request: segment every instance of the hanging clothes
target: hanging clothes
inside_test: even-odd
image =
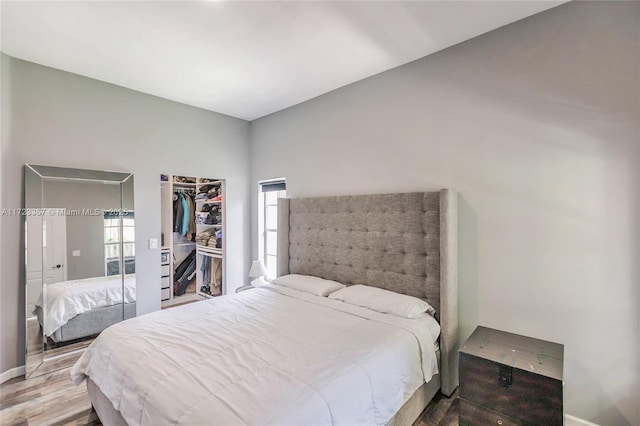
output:
[[[184,211],[183,206],[179,192],[174,192],[173,197],[173,232],[181,232],[181,229]]]
[[[173,195],[173,231],[179,233],[187,239],[191,241],[195,241],[196,225],[195,218],[196,210],[196,206],[193,194],[190,194],[183,191],[176,191]]]
[[[211,258],[208,256],[203,256],[203,259],[202,264],[200,269],[202,274],[202,277],[203,287],[206,287],[208,292],[210,285],[211,281],[210,280],[211,275],[210,272],[210,268]]]
[[[188,226],[188,239],[193,241],[195,237],[196,229],[195,214],[196,210],[196,206],[195,201],[192,195],[187,195],[190,211]]]
[[[218,295],[222,294],[222,259],[216,258],[212,258],[211,265],[210,277],[211,285],[211,294]]]
[[[181,200],[184,211],[182,223],[180,229],[180,233],[182,236],[186,236],[188,232],[189,228],[190,212],[189,202],[187,201],[187,197],[184,193],[180,193]]]

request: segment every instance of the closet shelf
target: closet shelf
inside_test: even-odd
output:
[[[223,258],[222,254],[209,253],[207,252],[197,251],[197,254],[213,258],[221,259]]]
[[[179,243],[173,244],[174,247],[187,246],[195,245],[197,243],[193,242],[186,242],[182,243]]]
[[[209,185],[220,186],[222,183],[222,181],[218,180],[218,181],[203,182],[199,182],[196,184],[200,186]]]
[[[196,204],[201,203],[216,204],[220,204],[223,202],[220,200],[195,200]]]

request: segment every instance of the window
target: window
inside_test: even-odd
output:
[[[263,260],[267,269],[267,279],[272,279],[276,278],[277,270],[277,227],[278,223],[277,214],[277,199],[286,196],[286,182],[283,178],[275,180],[263,181],[259,183],[259,258]]]
[[[122,230],[123,252],[125,267],[125,273],[135,273],[135,241],[134,212],[124,212],[121,217],[120,212],[104,212],[104,233],[105,273],[107,276],[120,274],[120,219],[122,216]]]

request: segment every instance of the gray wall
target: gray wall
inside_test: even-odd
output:
[[[639,424],[638,354],[640,329],[638,324],[639,172],[639,3],[605,2],[572,2],[461,44],[415,62],[356,83],[251,123],[253,219],[256,215],[258,180],[286,176],[289,197],[432,190],[447,187],[460,190],[460,320],[463,339],[479,324],[565,343],[565,412],[602,424]],[[257,242],[257,222],[253,220],[253,242]]]
[[[249,266],[249,165],[248,122],[165,100],[94,80],[15,59],[2,55],[2,88],[10,87],[2,92],[2,208],[22,207],[23,164],[28,163],[80,168],[134,172],[135,191],[137,275],[137,314],[143,314],[160,308],[160,275],[159,250],[148,250],[148,238],[160,238],[160,174],[168,172],[185,175],[218,176],[227,178],[227,234],[227,278],[230,292],[244,283]],[[2,217],[1,263],[0,368],[2,372],[24,363],[24,324],[23,251],[19,217]]]
[[[104,215],[72,214],[66,216],[67,270],[67,279],[71,280],[102,276],[105,276],[104,221]],[[109,185],[93,182],[44,181],[43,206],[49,208],[64,208],[72,210],[95,209],[121,209],[121,185]],[[71,254],[75,250],[79,250],[81,255],[76,257]]]

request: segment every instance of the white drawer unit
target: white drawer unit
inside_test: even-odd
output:
[[[172,280],[171,255],[171,249],[163,249],[161,252],[161,301],[166,301],[172,298],[171,284]]]

